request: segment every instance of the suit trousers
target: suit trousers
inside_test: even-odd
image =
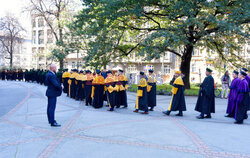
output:
[[[48,122],[51,124],[55,123],[55,111],[56,105],[57,97],[48,97],[48,101],[47,112]]]

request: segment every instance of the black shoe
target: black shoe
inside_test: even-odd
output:
[[[111,108],[106,111],[115,111],[113,110],[115,109]]]
[[[135,110],[132,112],[138,113],[140,111],[136,109],[137,110]]]
[[[149,111],[154,111],[153,108],[150,108]]]
[[[52,123],[51,126],[54,127],[60,127],[61,125],[55,122],[56,123]]]
[[[183,113],[179,113],[174,116],[183,116]]]
[[[229,116],[231,115],[229,114],[228,114],[223,117],[231,117],[233,116]]]
[[[120,106],[116,106],[116,108],[120,108]]]
[[[212,118],[211,115],[208,115],[203,118],[211,119]]]
[[[204,116],[200,115],[195,118],[199,119],[204,119]]]
[[[234,124],[243,124],[243,121],[235,121]]]
[[[121,108],[127,108],[129,106],[124,106]]]
[[[168,111],[163,111],[162,113],[169,116],[171,111],[167,110]]]
[[[248,115],[246,114],[244,118],[244,119],[248,119]]]

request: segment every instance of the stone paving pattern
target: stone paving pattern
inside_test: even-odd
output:
[[[63,126],[59,128],[54,128],[49,126],[46,115],[47,99],[45,95],[46,87],[34,83],[30,83],[10,81],[0,81],[0,158],[32,158],[36,157],[41,158],[114,158],[135,158],[137,157],[150,158],[154,157],[159,158],[174,157],[189,158],[217,157],[234,158],[250,158],[250,120],[246,120],[243,125],[237,125],[233,124],[234,120],[224,117],[227,104],[227,100],[223,99],[216,99],[216,113],[212,115],[213,119],[198,120],[194,117],[199,114],[194,109],[197,97],[186,97],[187,109],[189,111],[184,112],[184,117],[176,117],[174,112],[169,116],[163,116],[162,111],[167,109],[171,98],[170,96],[157,96],[157,106],[154,111],[147,115],[133,113],[136,96],[136,93],[128,93],[129,109],[117,109],[113,112],[108,112],[106,107],[99,109],[88,107],[82,102],[76,101],[69,98],[64,94],[58,98],[56,113],[56,120]]]

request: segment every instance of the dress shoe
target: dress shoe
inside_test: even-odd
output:
[[[245,115],[244,119],[248,119],[248,114],[245,114]]]
[[[200,116],[195,117],[198,119],[204,119],[204,116],[198,115]]]
[[[211,115],[208,115],[203,118],[211,119],[212,118]]]
[[[132,111],[138,113],[139,110],[135,109],[137,110]]]
[[[121,108],[127,108],[129,106],[124,106]]]
[[[56,123],[52,123],[51,126],[54,127],[60,127],[61,125],[55,122]]]
[[[171,111],[167,110],[169,111],[163,111],[162,113],[169,116]]]
[[[174,116],[183,116],[183,113],[179,113]]]
[[[229,114],[225,115],[225,117],[232,118],[233,116]]]
[[[140,114],[148,114],[148,112],[143,112]]]
[[[150,108],[149,111],[154,111],[153,108]]]
[[[243,121],[235,121],[234,124],[243,124]]]
[[[113,111],[115,110],[111,108],[106,111]]]

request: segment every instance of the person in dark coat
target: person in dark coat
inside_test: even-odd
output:
[[[88,106],[89,104],[92,105],[92,97],[91,99],[92,87],[93,75],[92,75],[90,70],[86,70],[86,81],[84,87],[85,85],[85,105]]]
[[[153,111],[153,110],[156,105],[156,83],[157,81],[154,75],[153,74],[154,71],[153,70],[149,70],[149,74],[147,82],[148,86],[147,85],[148,99],[148,107],[150,107],[149,111]]]
[[[18,72],[18,80],[21,81],[23,80],[23,75],[24,77],[23,72],[21,68]]]
[[[163,112],[164,114],[169,115],[170,115],[171,111],[179,111],[179,113],[175,115],[178,116],[183,116],[183,111],[186,111],[186,106],[184,94],[184,83],[182,79],[181,72],[176,70],[174,76],[174,81],[172,80],[170,84],[172,85],[172,97],[168,110]]]
[[[24,73],[24,76],[25,82],[28,82],[28,70],[26,69]]]
[[[241,80],[241,81],[238,86],[237,91],[236,105],[235,112],[235,116],[236,124],[242,124],[244,119],[247,119],[247,114],[249,103],[249,86],[247,80],[244,78],[248,75],[245,72],[241,71],[239,77]]]
[[[46,80],[45,81],[47,86],[46,95],[48,98],[47,114],[48,120],[50,125],[54,127],[59,127],[60,125],[56,122],[55,117],[55,112],[57,97],[61,95],[62,91],[62,88],[58,78],[57,78],[55,74],[56,72],[56,66],[53,64],[50,65],[50,70],[47,74],[46,76]]]
[[[113,76],[111,71],[107,71],[107,76],[105,80],[105,84],[107,91],[107,103],[109,107],[108,111],[114,111],[115,103],[115,91],[114,86],[115,88],[114,76]]]
[[[137,86],[138,87],[137,90],[137,96],[136,100],[135,109],[136,110],[132,111],[138,113],[139,111],[140,110],[145,111],[141,113],[144,114],[148,114],[148,101],[147,96],[148,98],[147,89],[147,82],[144,75],[144,72],[140,72],[140,80]]]
[[[6,71],[3,69],[1,73],[1,79],[4,80],[5,80],[6,76]]]
[[[212,76],[211,77],[212,70],[208,68],[206,70],[206,77],[203,82],[200,86],[199,94],[195,109],[196,111],[200,112],[200,115],[196,117],[199,119],[210,118],[211,118],[211,113],[215,113],[215,102],[214,85],[214,80]],[[207,116],[204,116],[205,115]]]
[[[241,81],[238,77],[239,72],[235,70],[233,73],[233,79],[229,88],[230,88],[230,91],[228,97],[228,104],[226,112],[228,114],[224,117],[234,117],[235,115],[236,100],[237,96],[237,90],[238,86]]]
[[[101,71],[97,69],[96,72],[97,76],[94,79],[92,83],[92,93],[91,97],[93,98],[93,107],[95,108],[99,108],[103,107],[103,100],[104,88],[105,80],[103,76],[101,75]]]

